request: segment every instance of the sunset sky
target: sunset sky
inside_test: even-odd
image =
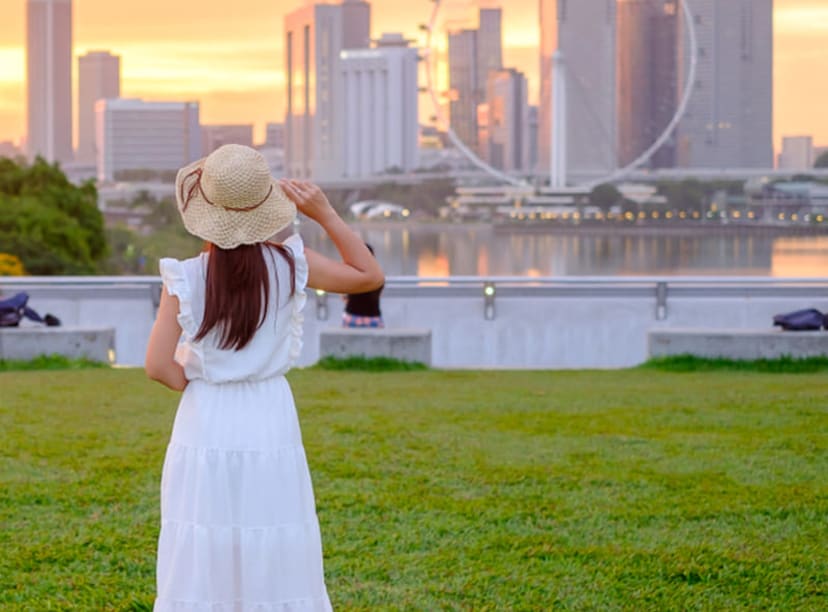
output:
[[[259,135],[266,121],[281,121],[284,113],[282,34],[284,14],[303,4],[303,0],[235,0],[231,3],[212,0],[74,0],[74,35],[76,55],[101,48],[122,56],[122,95],[153,100],[200,100],[203,123],[255,123]],[[828,0],[775,0],[775,144],[777,148],[782,134],[813,134],[818,145],[828,145]],[[0,21],[0,140],[18,141],[25,133],[25,0],[4,0]],[[510,0],[500,3],[504,8],[505,62],[526,72],[531,81],[533,93],[537,90],[538,54],[537,0]],[[416,39],[419,23],[425,22],[433,4],[428,0],[373,0],[372,35],[377,36],[384,31],[400,31]],[[474,6],[471,1],[454,0],[455,11]]]

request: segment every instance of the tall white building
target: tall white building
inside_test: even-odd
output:
[[[86,164],[95,164],[97,159],[95,125],[95,103],[101,99],[114,99],[120,97],[120,57],[111,54],[107,51],[93,51],[78,58],[78,145],[76,157],[77,161]]]
[[[530,148],[530,108],[528,102],[528,87],[525,75],[517,70],[511,68],[489,72],[485,109],[487,120],[484,157],[489,164],[498,169],[508,172],[523,172],[531,169]]]
[[[698,40],[698,68],[687,112],[677,130],[677,164],[683,167],[767,168],[773,167],[773,0],[693,0],[690,4]],[[680,25],[678,100],[683,94],[683,87],[690,64],[687,55],[687,25],[681,13]]]
[[[27,154],[32,158],[39,155],[51,162],[69,162],[73,160],[72,130],[72,0],[26,0],[27,33],[26,46],[27,78]]]
[[[812,169],[816,160],[814,153],[813,137],[809,136],[789,136],[782,138],[782,147],[778,161],[778,168],[782,170],[804,171]]]
[[[96,125],[98,161],[98,177],[101,182],[117,180],[119,172],[126,170],[172,171],[199,159],[202,152],[199,119],[199,104],[195,102],[147,102],[136,99],[99,100],[96,104]]]
[[[566,114],[567,134],[565,143],[569,173],[576,181],[599,177],[612,171],[617,165],[616,72],[616,0],[540,0],[541,54],[541,76],[539,160],[542,171],[549,171],[552,130],[552,78],[553,56],[556,50],[561,52],[566,72]]]
[[[384,34],[373,49],[342,51],[340,58],[341,102],[337,107],[337,119],[345,126],[337,156],[343,163],[341,176],[345,178],[362,178],[384,173],[390,169],[412,171],[418,166],[418,54],[416,49],[411,47],[401,34]]]
[[[339,102],[338,64],[341,51],[347,48],[345,43],[368,46],[369,40],[365,33],[370,31],[370,4],[357,0],[349,0],[341,4],[309,4],[290,13],[284,18],[287,91],[287,106],[285,120],[286,172],[289,177],[322,179],[337,176],[340,168],[336,144],[342,137],[343,126],[335,121],[336,107]]]

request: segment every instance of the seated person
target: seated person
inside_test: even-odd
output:
[[[380,296],[384,285],[377,289],[366,293],[352,294],[343,297],[346,302],[345,309],[343,313],[342,322],[343,327],[356,328],[384,328],[380,306]],[[374,252],[373,248],[366,243],[366,245],[373,255]]]

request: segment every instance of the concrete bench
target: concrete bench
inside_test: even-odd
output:
[[[328,357],[343,358],[361,356],[368,358],[385,357],[411,362],[419,362],[431,366],[431,329],[403,329],[343,328],[332,328],[320,331],[320,358]]]
[[[0,359],[15,360],[30,360],[43,355],[59,355],[73,359],[85,358],[90,360],[108,363],[114,361],[115,330],[111,328],[63,327],[33,327],[0,328]]]
[[[828,332],[818,331],[796,332],[768,329],[729,330],[725,329],[660,329],[650,331],[648,335],[648,352],[650,357],[671,356],[685,354],[708,358],[726,358],[740,360],[773,359],[785,356],[799,358],[828,356]]]

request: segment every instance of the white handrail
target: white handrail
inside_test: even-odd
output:
[[[628,286],[655,285],[661,283],[669,285],[689,285],[717,287],[743,287],[747,285],[765,287],[783,287],[795,285],[828,286],[828,278],[800,277],[770,277],[686,276],[572,276],[550,277],[482,276],[423,277],[409,276],[388,276],[386,282],[387,287],[399,286],[403,287],[429,285],[455,287],[493,283],[503,285],[533,287],[555,285]],[[18,287],[72,287],[89,286],[105,288],[153,286],[160,283],[160,276],[30,276],[26,277],[0,277],[0,290]]]

